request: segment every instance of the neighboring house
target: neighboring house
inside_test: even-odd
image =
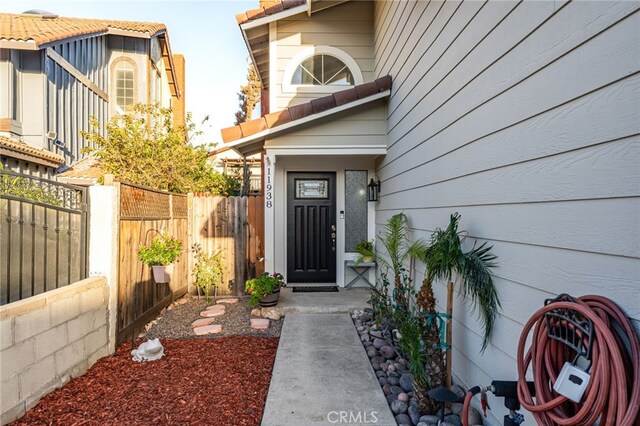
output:
[[[434,229],[447,226],[451,212],[462,214],[461,228],[469,230],[469,241],[488,241],[499,260],[494,276],[503,310],[496,324],[491,346],[480,356],[481,326],[475,313],[458,298],[454,310],[454,373],[465,385],[485,384],[494,379],[514,379],[516,346],[523,324],[548,299],[564,292],[576,295],[600,293],[621,304],[640,330],[640,52],[640,2],[548,2],[362,1],[264,2],[263,7],[238,16],[239,26],[261,77],[270,115],[221,131],[224,142],[242,155],[265,151],[265,270],[283,272],[289,282],[318,281],[345,284],[344,260],[353,255],[356,240],[373,238],[393,213],[406,212],[415,237],[429,238]],[[368,202],[362,196],[371,177],[382,181],[379,202]],[[435,291],[441,308],[446,300],[445,287],[437,284]],[[420,281],[425,269],[418,264],[415,278]]]
[[[85,155],[80,151],[89,144],[79,133],[90,129],[89,120],[92,115],[103,125],[112,117],[129,112],[135,103],[156,103],[174,109],[174,120],[179,125],[184,124],[184,58],[171,52],[166,26],[161,23],[150,23],[62,17],[43,11],[32,11],[22,14],[0,14],[0,134],[34,148],[48,151],[64,158],[64,169],[78,162]],[[2,162],[7,169],[29,173],[30,167],[23,158],[9,155],[3,151]]]
[[[260,154],[256,154],[246,157],[241,156],[230,148],[224,146],[210,152],[208,162],[217,172],[227,175],[242,177],[245,164],[245,161],[250,173],[249,182],[250,180],[249,194],[259,194],[261,190],[262,171],[261,170],[261,158]]]

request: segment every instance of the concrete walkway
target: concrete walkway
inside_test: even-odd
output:
[[[390,426],[396,423],[350,317],[346,314],[288,313],[285,318],[262,422],[262,426],[342,425],[370,425]]]
[[[353,288],[349,289],[339,288],[339,292],[298,293],[294,293],[290,287],[281,289],[280,298],[278,304],[275,308],[286,314],[295,313],[346,313],[351,312],[356,309],[361,310],[368,306],[368,302],[370,295],[367,288]]]

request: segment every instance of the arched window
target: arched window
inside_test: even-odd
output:
[[[294,72],[291,81],[291,85],[318,85],[322,86],[331,85],[341,86],[354,84],[354,78],[352,73],[346,64],[341,60],[335,56],[324,54],[317,54],[303,60],[298,66]]]
[[[127,60],[119,60],[114,67],[115,106],[115,109],[118,114],[124,114],[131,111],[135,102],[135,68],[133,64]]]
[[[329,93],[341,90],[347,86],[362,84],[363,78],[359,66],[353,58],[343,50],[329,46],[313,46],[300,51],[291,59],[284,72],[282,82],[282,88],[283,92],[295,93],[296,92]]]

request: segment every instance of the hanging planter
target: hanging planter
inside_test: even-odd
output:
[[[166,283],[170,282],[170,276],[172,272],[173,265],[156,265],[152,266],[153,276],[154,281],[158,284]]]
[[[153,238],[149,244],[140,246],[137,255],[143,263],[152,267],[154,281],[157,283],[168,283],[170,280],[170,275],[172,271],[172,264],[182,252],[182,246],[181,241],[167,234],[162,234]]]

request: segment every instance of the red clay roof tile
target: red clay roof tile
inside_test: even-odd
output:
[[[221,129],[221,135],[223,142],[227,142],[237,140],[242,138],[243,136],[240,126],[232,126],[234,127],[230,127]]]
[[[257,133],[267,129],[267,124],[265,119],[263,117],[241,123],[240,122],[240,127],[242,131],[243,136],[245,136]]]
[[[268,114],[259,119],[249,121],[233,127],[225,128],[221,130],[222,139],[226,143],[247,137],[265,130],[270,129],[315,114],[361,99],[386,91],[391,89],[392,81],[391,76],[383,76],[372,82],[361,84],[349,89],[344,90],[304,103],[293,106],[278,112]]]
[[[252,9],[245,12],[236,14],[236,19],[238,24],[243,24],[247,22],[267,16],[272,15],[291,8],[305,4],[306,0],[272,0],[274,1],[260,2],[260,8],[256,9]]]
[[[333,94],[337,106],[343,105],[343,104],[354,101],[358,99],[358,91],[354,88],[344,90],[340,91]]]
[[[140,22],[64,17],[48,17],[40,15],[14,14],[0,13],[0,40],[23,41],[33,41],[38,46],[52,42],[78,36],[99,33],[106,33],[110,29],[117,29],[145,33],[152,35],[162,31],[166,31],[166,26],[161,23]]]
[[[336,107],[336,102],[333,94],[315,99],[310,102],[313,110],[313,113],[316,114],[332,108]]]
[[[284,109],[284,110],[273,113],[267,114],[264,117],[266,121],[269,128],[275,127],[286,123],[291,121],[292,119],[288,109]]]
[[[358,96],[360,99],[365,97],[370,96],[376,93],[378,93],[378,87],[376,81],[372,81],[374,82],[365,83],[360,85],[355,86],[356,91],[357,89]]]
[[[309,115],[313,114],[313,108],[310,102],[300,104],[290,107],[289,108],[289,112],[291,116],[292,120],[297,120],[305,117]]]

